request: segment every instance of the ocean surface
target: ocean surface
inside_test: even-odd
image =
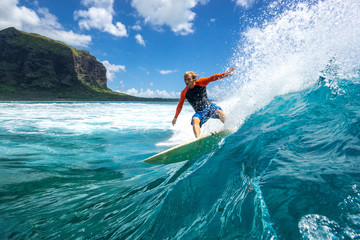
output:
[[[322,82],[309,89],[276,97],[266,106],[250,115],[233,134],[224,139],[215,151],[190,163],[186,162],[168,165],[152,165],[141,162],[146,158],[185,140],[193,138],[189,122],[192,112],[191,106],[185,105],[179,121],[181,126],[172,127],[170,123],[176,107],[176,103],[38,103],[2,102],[0,108],[0,239],[272,239],[356,239],[360,236],[360,85],[342,78],[337,82],[338,88],[336,92]],[[203,132],[219,127],[217,120],[210,120]]]
[[[0,102],[0,239],[286,239],[360,239],[360,5],[358,1],[344,0],[300,1],[284,6],[281,1],[270,4],[264,11],[264,24],[251,26],[243,32],[229,64],[238,67],[233,77],[218,82],[216,102],[223,108],[228,117],[224,125],[217,120],[209,120],[202,129],[202,134],[221,128],[230,128],[235,132],[220,142],[216,150],[193,161],[167,165],[150,165],[141,161],[147,157],[194,138],[190,123],[193,110],[186,103],[174,128],[171,124],[177,103],[69,102],[65,103],[43,102]]]

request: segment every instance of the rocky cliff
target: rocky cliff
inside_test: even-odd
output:
[[[32,34],[20,31],[14,28],[8,28],[0,31],[0,100],[139,100],[139,99],[128,95],[114,92],[107,88],[106,69],[99,61],[87,51],[75,49],[61,42],[50,39],[37,34]]]

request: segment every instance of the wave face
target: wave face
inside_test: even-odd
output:
[[[338,88],[336,92],[323,82],[310,89],[277,97],[268,105],[250,116],[234,134],[225,139],[217,151],[194,162],[180,165],[158,178],[136,190],[130,201],[135,204],[128,212],[131,221],[118,230],[119,237],[126,233],[135,238],[156,239],[354,239],[360,236],[359,208],[360,158],[360,85],[343,79],[337,82]]]
[[[360,141],[359,86],[347,80],[341,80],[336,83],[342,86],[337,89],[341,94],[322,84],[308,90],[276,97],[269,105],[252,115],[233,136],[226,140],[223,150],[230,153],[227,159],[231,159],[242,167],[242,174],[255,183],[255,189],[261,185],[262,198],[267,205],[261,205],[276,233],[280,239],[333,239],[352,238],[359,235],[359,223],[357,219],[359,212],[359,167]],[[269,222],[263,221],[266,227]]]

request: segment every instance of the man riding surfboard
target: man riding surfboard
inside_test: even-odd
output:
[[[207,96],[206,86],[211,82],[230,76],[232,76],[235,69],[235,67],[232,67],[226,72],[209,76],[211,77],[197,79],[197,75],[193,72],[189,71],[184,74],[184,81],[186,86],[181,93],[179,102],[177,106],[175,115],[172,121],[172,124],[175,125],[178,117],[182,109],[185,100],[186,98],[195,111],[195,113],[192,118],[191,124],[193,125],[193,130],[196,138],[200,137],[201,126],[210,118],[215,118],[219,119],[224,123],[226,119],[226,116],[222,109],[214,103],[211,103]]]

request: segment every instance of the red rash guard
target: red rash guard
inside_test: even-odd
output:
[[[186,98],[196,112],[201,111],[210,103],[210,102],[207,96],[206,87],[209,83],[223,78],[227,76],[227,72],[223,72],[225,73],[216,74],[206,78],[201,78],[195,81],[193,87],[189,88],[186,87],[182,90],[179,102],[177,106],[175,116],[174,118],[177,118],[181,111],[185,100]]]

